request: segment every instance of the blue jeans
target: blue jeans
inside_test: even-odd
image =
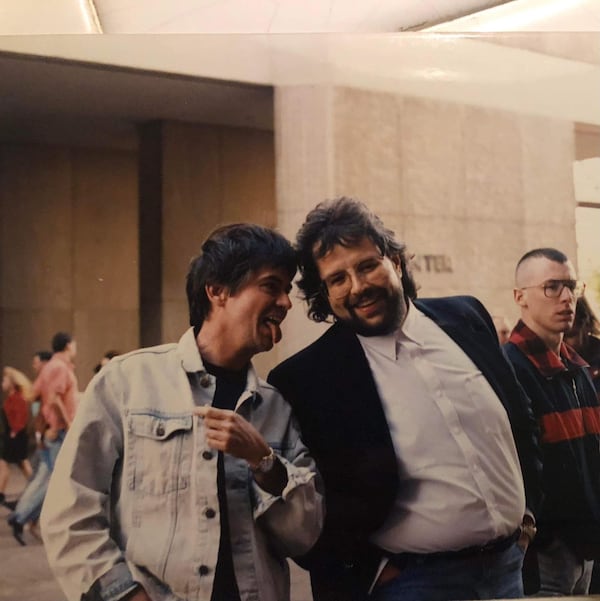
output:
[[[536,549],[540,583],[540,590],[534,595],[543,597],[558,596],[588,595],[594,562],[580,557],[566,544],[555,536],[548,546]]]
[[[371,598],[375,601],[445,601],[471,599],[502,599],[523,597],[523,589],[521,571],[524,554],[521,548],[515,543],[504,551],[461,558],[437,558],[427,557],[411,559],[398,577],[382,586],[374,588]]]
[[[39,518],[53,468],[59,451],[62,445],[65,434],[62,430],[54,441],[45,441],[45,448],[40,451],[40,460],[36,471],[32,478],[27,484],[18,501],[14,511],[9,518],[22,525],[26,524],[29,520],[36,520]]]

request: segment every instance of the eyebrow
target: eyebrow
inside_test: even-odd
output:
[[[352,265],[349,266],[349,268],[355,269],[367,261],[383,259],[386,255],[377,254],[373,254],[362,258]],[[338,269],[334,271],[330,274],[325,275],[322,279],[324,280],[329,278],[340,273],[347,273],[348,268],[344,269]]]
[[[283,280],[278,275],[274,274],[267,274],[259,278],[258,283],[275,282],[283,287]],[[292,289],[292,283],[290,282],[285,288],[286,292],[289,293]]]

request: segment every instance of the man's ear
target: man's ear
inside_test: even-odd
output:
[[[527,305],[525,298],[525,295],[523,289],[518,288],[514,288],[513,291],[513,296],[516,304],[517,304],[522,307],[526,307]]]
[[[205,287],[205,291],[208,298],[212,306],[223,306],[228,296],[228,290],[225,286],[218,284],[207,284]]]

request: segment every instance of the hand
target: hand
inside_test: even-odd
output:
[[[16,437],[17,433],[13,431],[11,431],[10,434],[10,438],[13,439]]]
[[[523,518],[521,526],[521,532],[519,538],[517,542],[518,546],[525,552],[535,537],[537,531],[534,520],[532,516],[527,513]]]
[[[517,544],[525,554],[531,541],[530,540],[529,536],[522,531],[517,541]]]
[[[207,444],[212,448],[245,460],[251,464],[257,465],[263,457],[269,454],[270,448],[262,436],[255,427],[240,415],[233,411],[205,406],[194,408],[194,414],[203,418],[206,431]]]

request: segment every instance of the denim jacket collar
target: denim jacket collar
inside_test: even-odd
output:
[[[198,348],[193,327],[190,327],[182,336],[178,343],[177,352],[181,359],[182,366],[187,373],[202,372],[206,373]],[[259,379],[253,365],[250,364],[248,371],[245,391],[242,394],[236,405],[236,410],[249,399],[252,399],[254,409],[262,400],[259,391]]]

